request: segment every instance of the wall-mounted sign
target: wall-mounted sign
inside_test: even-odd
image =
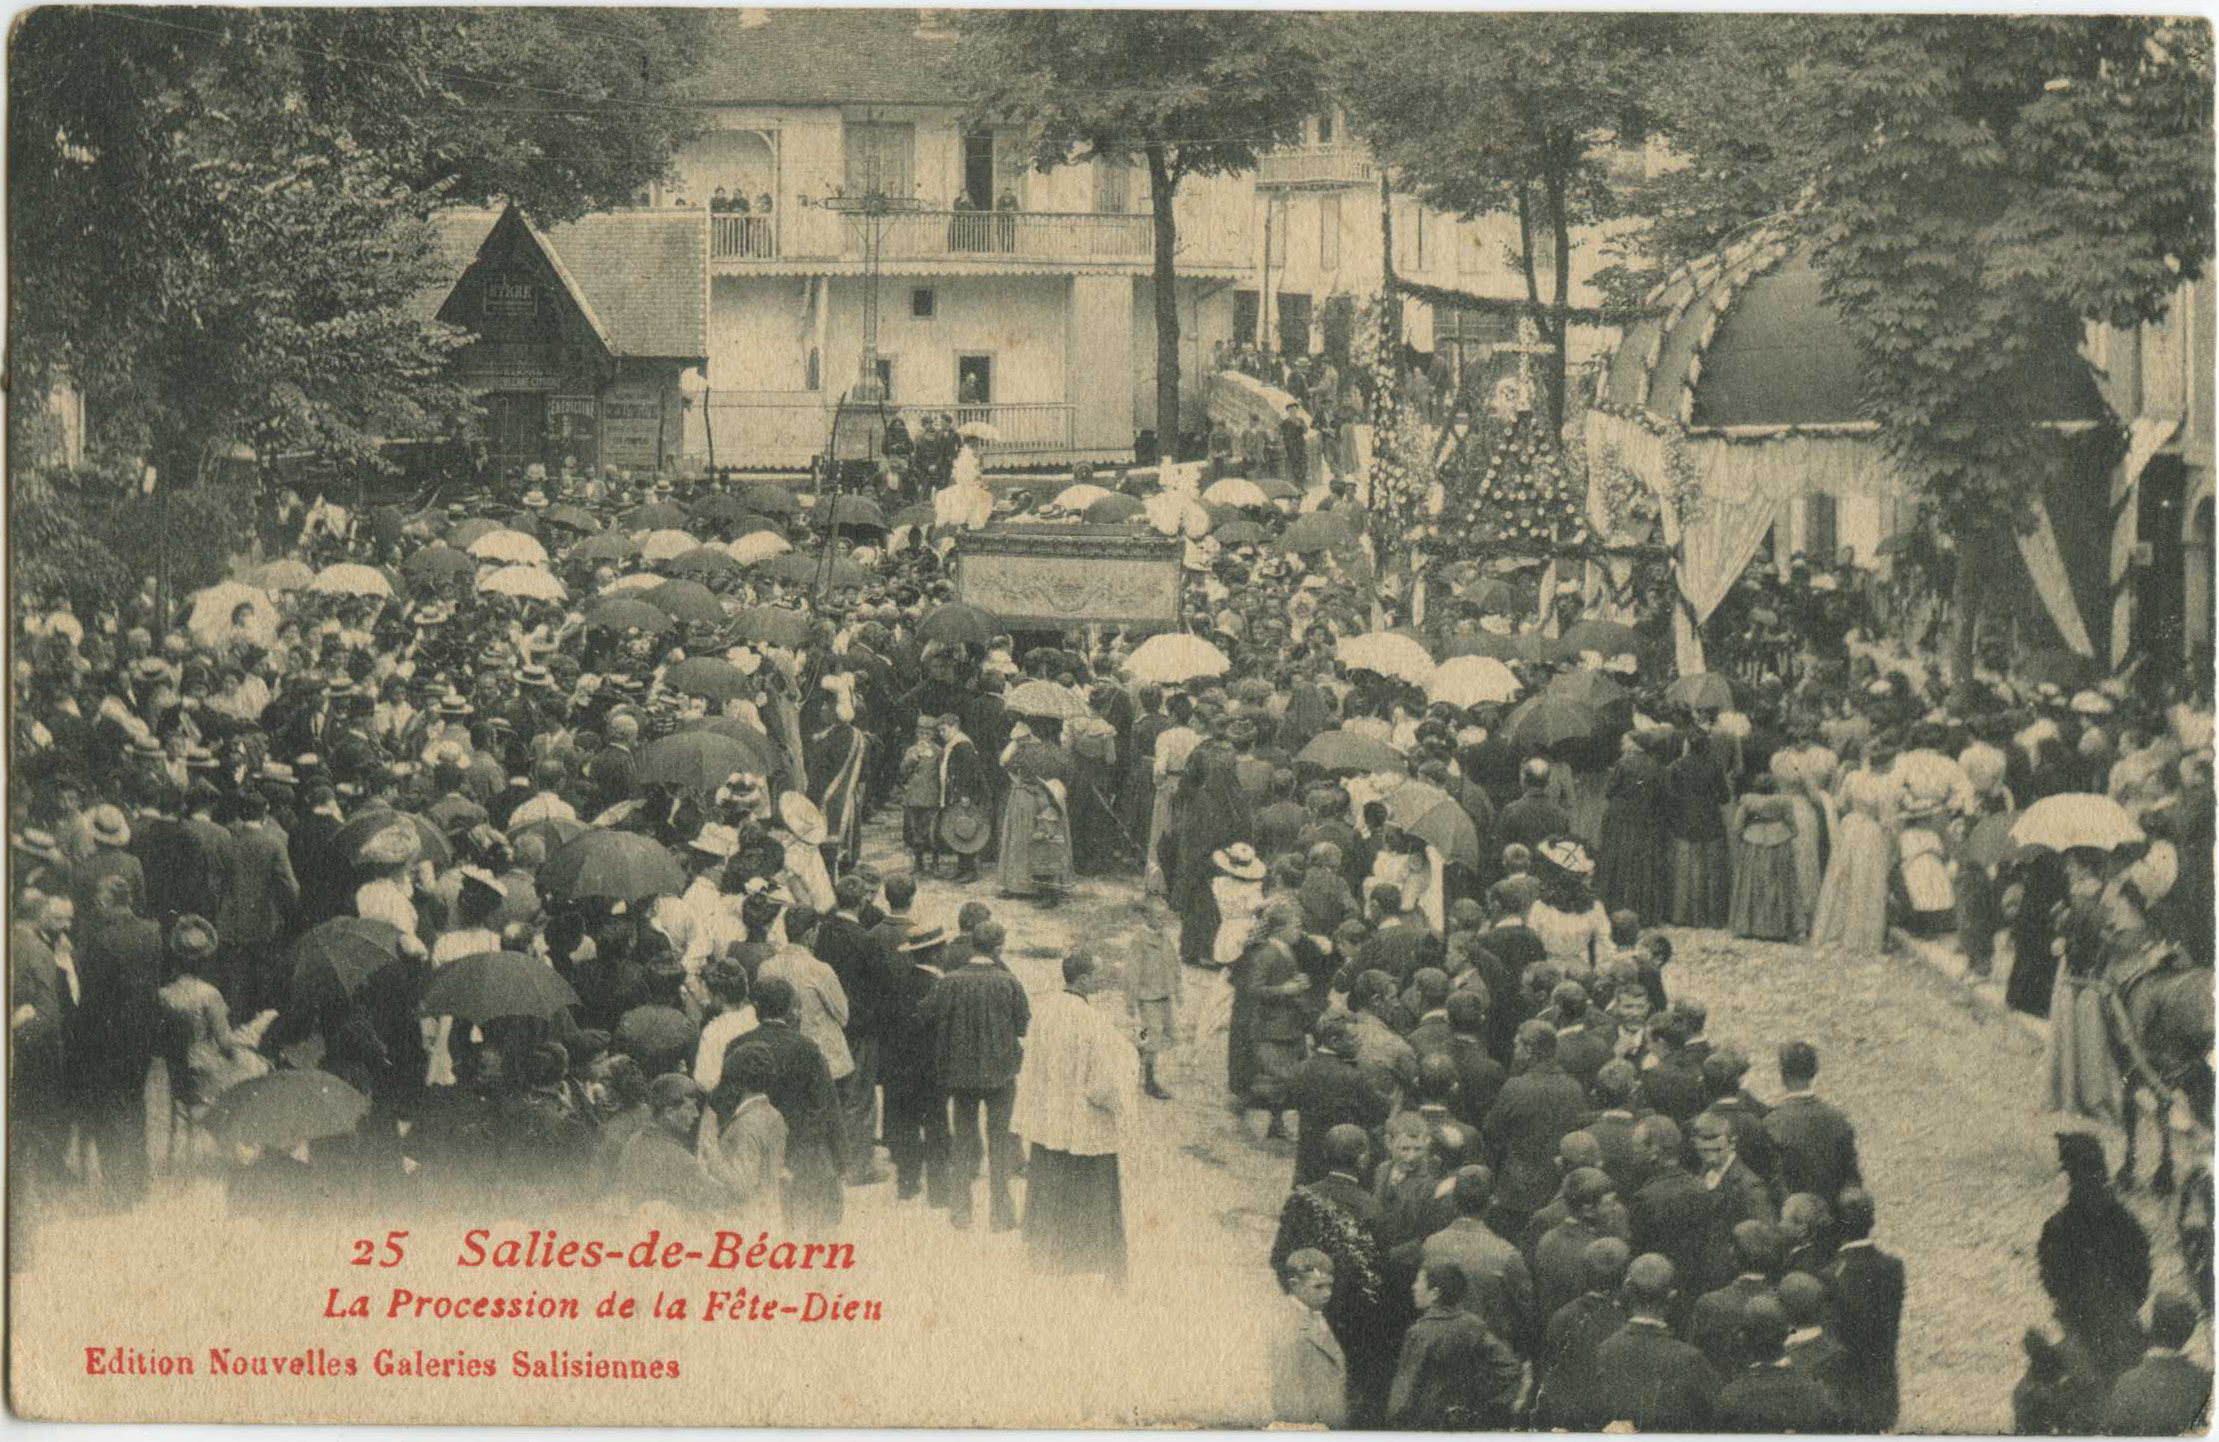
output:
[[[489,317],[517,318],[530,317],[536,313],[538,287],[531,283],[495,279],[486,282],[483,293],[483,313]]]
[[[664,435],[662,393],[654,390],[612,390],[603,394],[600,404],[602,464],[628,469],[652,469],[660,465],[659,443]]]

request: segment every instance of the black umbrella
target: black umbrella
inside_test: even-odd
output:
[[[962,602],[948,602],[936,608],[919,622],[916,634],[920,640],[945,644],[988,644],[1003,629],[999,618],[982,608]]]
[[[311,1010],[353,998],[370,975],[399,956],[400,930],[386,923],[353,917],[337,917],[308,930],[293,944],[293,976],[288,1000],[294,1009]]]
[[[651,896],[680,894],[686,885],[685,874],[666,849],[652,839],[629,832],[598,829],[583,833],[550,856],[534,877],[542,890],[550,895],[568,899],[587,898],[630,901]]]
[[[579,1001],[575,991],[547,962],[515,952],[496,951],[460,958],[437,969],[418,1006],[425,1016],[450,1016],[473,1023],[504,1017],[532,1017],[544,1019]]]

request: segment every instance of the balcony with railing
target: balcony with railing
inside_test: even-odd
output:
[[[880,258],[885,261],[977,262],[980,268],[1050,266],[1148,268],[1154,261],[1153,217],[1147,213],[942,210],[889,212],[879,223]],[[862,222],[804,227],[802,239],[781,235],[776,215],[711,215],[711,261],[745,271],[748,262],[804,259],[859,264],[868,259]],[[1181,229],[1178,260],[1184,268],[1231,268],[1249,263],[1245,238],[1197,220]]]
[[[1259,157],[1255,183],[1265,187],[1326,187],[1375,183],[1377,173],[1368,147],[1356,144],[1313,144],[1272,151]]]
[[[780,252],[777,214],[711,214],[711,259],[765,260],[778,258]]]
[[[814,393],[761,393],[743,397],[715,396],[709,406],[719,462],[743,467],[800,468],[826,450],[836,409],[835,398]],[[985,445],[985,462],[991,466],[1075,458],[1075,404],[1068,402],[1036,402],[953,404],[891,404],[882,414],[900,417],[912,438],[921,434],[928,416],[951,415],[959,426],[982,424],[993,427],[994,438]],[[873,425],[868,413],[851,406],[843,425],[842,452]],[[875,452],[882,440],[868,444]]]

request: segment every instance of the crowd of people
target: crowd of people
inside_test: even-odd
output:
[[[1273,1370],[1277,1421],[1356,1425],[1877,1431],[1894,1425],[1903,1265],[1880,1248],[1848,1118],[1816,1093],[1813,1049],[1781,1038],[1782,1103],[1767,1109],[1743,1085],[1750,1058],[1706,1041],[1704,1008],[1667,995],[1672,926],[1862,950],[1953,933],[1981,969],[2007,946],[2013,1002],[2035,1011],[2129,949],[2210,965],[2212,803],[2208,698],[1990,676],[1952,696],[1836,644],[1795,673],[1744,682],[1654,675],[1654,645],[1602,623],[1543,635],[1530,597],[1475,562],[1437,578],[1424,617],[1364,547],[1362,506],[1326,469],[1223,541],[1193,525],[1190,497],[1135,522],[1186,533],[1186,633],[1144,641],[1113,626],[1019,636],[958,601],[947,564],[957,531],[1059,509],[985,487],[975,447],[935,426],[893,481],[939,492],[930,513],[852,521],[767,483],[531,475],[504,497],[308,528],[240,594],[162,626],[152,597],[79,615],[62,596],[24,598],[15,653],[12,1151],[29,1186],[128,1207],[146,1191],[149,1136],[189,1159],[213,1135],[238,1206],[297,1207],[310,1198],[505,1193],[837,1223],[846,1189],[891,1180],[900,1200],[1023,1234],[1044,1266],[1123,1277],[1120,1152],[1177,1068],[1223,1039],[1228,1104],[1297,1131],[1294,1185],[1271,1259],[1291,1299]],[[1012,905],[1055,905],[1081,876],[1130,875],[1169,907],[1172,935],[1123,959],[1073,949],[1050,996],[1029,996],[1004,961]],[[2010,818],[2063,793],[2111,796],[2145,833],[2137,846],[2059,852],[2008,844]],[[2098,1048],[2061,1026],[2060,1106],[2103,1115]],[[1397,660],[1392,646],[1490,662],[1504,684],[1481,695]],[[876,810],[898,815],[907,871],[866,863],[861,826]],[[336,1080],[360,1108],[276,1104],[299,1075]],[[920,877],[961,884],[959,915],[917,914]],[[1347,525],[1333,545],[1280,544],[1318,522]]]

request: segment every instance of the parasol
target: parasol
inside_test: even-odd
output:
[[[469,554],[482,560],[529,565],[545,565],[548,559],[547,552],[537,539],[520,531],[503,529],[486,533],[470,543],[466,549]]]
[[[1522,633],[1502,635],[1482,630],[1475,634],[1452,637],[1442,647],[1444,657],[1477,656],[1506,661],[1530,662],[1540,659],[1547,643],[1535,633]]]
[[[364,1095],[337,1077],[321,1070],[285,1070],[244,1081],[224,1092],[209,1108],[203,1124],[227,1145],[289,1150],[298,1144],[351,1133],[371,1105]]]
[[[336,917],[302,933],[292,947],[293,971],[287,1001],[289,1009],[307,1014],[328,1004],[350,1001],[373,973],[399,957],[400,930],[386,923],[353,917]]]
[[[1295,759],[1325,770],[1353,773],[1385,772],[1400,773],[1405,769],[1404,757],[1386,742],[1347,731],[1335,729],[1320,733],[1303,747]]]
[[[1352,670],[1366,670],[1424,687],[1432,680],[1437,665],[1421,644],[1412,638],[1392,632],[1381,631],[1339,639],[1335,649],[1336,659]]]
[[[459,522],[446,533],[446,544],[457,549],[465,550],[481,537],[502,529],[498,522],[484,517],[476,517]]]
[[[640,552],[640,544],[628,534],[620,531],[605,531],[587,538],[568,553],[574,558],[592,562],[622,560]]]
[[[749,486],[738,493],[738,497],[751,511],[773,515],[797,515],[801,509],[800,503],[794,493],[782,486],[769,483],[759,483]]]
[[[1011,690],[1003,700],[1008,711],[1021,715],[1069,720],[1091,714],[1085,702],[1070,689],[1052,681],[1036,679],[1024,682]]]
[[[2009,839],[2018,845],[2043,847],[2059,852],[2081,848],[2113,851],[2122,846],[2140,843],[2146,836],[2127,811],[2110,797],[2091,793],[2063,793],[2040,799],[2022,813],[2010,830]]]
[[[915,634],[920,641],[947,644],[989,644],[1002,628],[998,618],[982,608],[960,602],[948,602],[937,607],[919,622]]]
[[[744,608],[738,615],[733,626],[733,634],[743,641],[794,648],[804,644],[810,633],[810,620],[800,612],[773,605]]]
[[[654,572],[638,572],[616,578],[603,587],[600,594],[608,596],[653,590],[667,583],[668,578]]]
[[[401,566],[403,573],[413,578],[428,578],[442,580],[457,576],[474,574],[477,569],[477,561],[466,552],[442,543],[425,547],[411,554]]]
[[[333,835],[329,844],[334,854],[351,865],[360,864],[364,848],[378,835],[397,822],[409,824],[416,833],[418,856],[443,867],[452,861],[452,850],[444,832],[427,818],[411,813],[398,812],[388,809],[375,809],[357,816],[342,825]]]
[[[1677,678],[1664,692],[1666,700],[1697,710],[1730,710],[1736,705],[1732,685],[1726,677],[1709,672],[1696,672]]]
[[[1202,500],[1209,505],[1228,505],[1240,508],[1270,506],[1271,498],[1256,482],[1241,478],[1227,478],[1215,482],[1202,493]]]
[[[300,589],[308,585],[315,573],[306,563],[298,559],[286,558],[266,564],[249,572],[246,578],[253,584],[272,592],[280,592]]]
[[[1221,545],[1232,547],[1261,544],[1265,538],[1264,529],[1254,521],[1243,519],[1223,524],[1213,530],[1212,535]]]
[[[889,528],[884,514],[880,507],[867,498],[853,495],[827,499],[819,503],[814,520],[819,527],[828,526],[834,529],[863,528],[885,531]]]
[[[313,578],[307,589],[318,594],[343,594],[376,598],[390,598],[393,593],[391,584],[384,573],[371,566],[355,563],[343,563],[326,568]]]
[[[266,647],[274,640],[281,619],[267,591],[238,582],[225,582],[207,588],[196,594],[186,627],[197,642],[212,648],[225,641],[242,637]],[[242,607],[247,615],[237,617]]]
[[[543,526],[559,527],[585,534],[598,533],[602,528],[600,520],[589,511],[575,505],[561,504],[551,507],[541,515],[540,521]]]
[[[642,599],[682,623],[722,626],[728,619],[723,607],[715,595],[699,582],[687,580],[663,581],[643,593]]]
[[[692,506],[693,519],[723,523],[738,522],[748,517],[751,513],[749,509],[737,496],[726,493],[717,493],[704,498]]]
[[[1562,672],[1550,680],[1543,695],[1549,699],[1569,701],[1597,710],[1629,699],[1629,693],[1601,672],[1584,670]]]
[[[546,816],[516,825],[507,835],[512,846],[533,835],[542,837],[548,856],[588,829],[584,823],[573,819],[556,816]]]
[[[1559,696],[1541,696],[1522,703],[1506,717],[1503,732],[1505,742],[1516,748],[1536,752],[1568,740],[1584,740],[1594,735],[1599,719],[1592,708],[1573,700]]]
[[[728,549],[714,545],[702,545],[660,562],[661,568],[674,574],[711,575],[739,571],[741,564]]]
[[[936,512],[930,503],[921,503],[909,506],[896,513],[892,519],[895,526],[930,527],[936,523]]]
[[[793,548],[790,542],[775,532],[766,530],[750,533],[730,542],[726,553],[743,566],[755,564],[791,552]]]
[[[789,761],[784,750],[765,732],[739,717],[713,717],[694,723],[683,734],[698,733],[719,736],[739,743],[748,754],[748,763],[736,769],[746,773],[760,775],[771,781],[786,775]]]
[[[717,657],[692,657],[671,666],[662,679],[668,688],[685,694],[705,697],[716,702],[752,695],[755,689],[751,680],[736,665]]]
[[[1143,512],[1151,525],[1161,534],[1171,535],[1183,532],[1191,539],[1198,539],[1207,534],[1214,521],[1209,511],[1189,496],[1178,492],[1160,491],[1143,500]]]
[[[1355,531],[1345,517],[1332,512],[1318,512],[1299,517],[1289,525],[1278,541],[1281,549],[1298,554],[1312,553],[1353,545],[1356,540]]]
[[[668,614],[647,602],[629,597],[600,601],[584,614],[586,626],[619,630],[638,629],[652,634],[668,630],[675,624]]]
[[[1559,655],[1574,656],[1583,651],[1594,651],[1605,657],[1638,652],[1641,638],[1634,629],[1621,623],[1597,619],[1586,619],[1575,623],[1562,634],[1557,647]]]
[[[639,754],[636,775],[641,782],[668,784],[703,793],[715,791],[735,773],[759,770],[760,757],[745,742],[707,730],[679,732],[648,744]]]
[[[544,601],[561,602],[567,598],[567,591],[556,577],[542,567],[526,564],[512,564],[488,573],[477,582],[480,592],[509,595]]]
[[[1436,671],[1428,690],[1429,700],[1461,707],[1506,702],[1515,698],[1522,688],[1518,679],[1501,661],[1491,657],[1461,656],[1443,662]]]
[[[1084,518],[1088,523],[1109,524],[1123,522],[1144,514],[1146,507],[1140,499],[1128,495],[1112,494],[1092,502],[1085,509]]]
[[[1426,841],[1448,861],[1475,865],[1480,859],[1478,832],[1468,812],[1448,793],[1425,782],[1409,781],[1389,792],[1385,798],[1390,820],[1401,829]]]
[[[834,559],[827,565],[817,553],[794,552],[774,558],[758,567],[763,574],[790,584],[813,585],[823,578],[832,589],[867,586],[873,580],[869,572],[846,559]]]
[[[1202,637],[1186,633],[1164,633],[1147,639],[1129,655],[1122,669],[1138,684],[1178,685],[1195,679],[1223,675],[1230,667],[1229,659],[1218,647]]]
[[[507,1017],[549,1018],[579,1001],[573,988],[546,962],[517,952],[495,951],[459,958],[437,969],[418,1006],[425,1016],[449,1016],[472,1023]]]
[[[683,529],[691,523],[691,517],[686,509],[674,502],[661,501],[642,505],[625,514],[622,519],[625,526],[634,532],[667,529]]]
[[[600,829],[585,831],[551,855],[534,877],[542,892],[565,899],[594,898],[629,901],[651,896],[680,894],[687,883],[683,871],[665,848],[647,837],[628,832]]]
[[[651,563],[675,557],[698,547],[701,543],[689,533],[675,529],[657,529],[648,534],[641,543],[640,554],[643,560]]]

